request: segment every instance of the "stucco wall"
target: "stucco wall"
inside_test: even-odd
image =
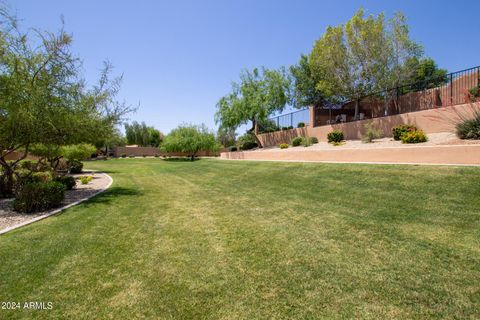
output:
[[[153,156],[157,155],[164,156],[187,156],[183,153],[170,153],[160,152],[159,148],[151,147],[117,147],[114,151],[115,156],[119,157],[123,154],[129,156],[133,155],[138,157],[146,155],[147,156]],[[218,156],[220,153],[214,153],[206,151],[199,151],[196,156]]]
[[[256,151],[225,152],[221,154],[221,158],[235,160],[256,160],[279,161],[310,161],[372,163],[404,163],[445,164],[480,165],[480,145],[457,145],[435,146],[422,146],[406,146],[393,148],[363,149],[350,149],[328,150],[304,150],[304,148],[298,151],[276,149]]]
[[[386,137],[391,136],[391,131],[393,127],[401,124],[413,124],[428,133],[447,132],[454,132],[456,124],[464,119],[473,117],[475,112],[480,112],[480,102],[444,107],[384,117],[340,124],[327,125],[315,127],[309,125],[304,128],[280,131],[257,135],[264,146],[273,146],[282,143],[290,143],[291,139],[296,136],[303,136],[316,137],[321,141],[326,141],[328,133],[335,129],[340,130],[344,133],[345,139],[361,139],[364,132],[364,125],[369,122],[373,123],[375,127],[381,130]]]

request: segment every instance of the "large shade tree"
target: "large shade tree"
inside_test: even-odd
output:
[[[111,134],[115,126],[131,108],[123,102],[118,102],[115,97],[119,89],[121,78],[110,79],[111,65],[107,64],[103,70],[98,84],[89,89],[81,77],[81,63],[71,52],[72,37],[62,29],[56,33],[33,31],[21,32],[16,19],[0,8],[0,97],[0,165],[2,169],[0,177],[0,194],[10,194],[13,188],[15,168],[27,154],[32,144],[63,145],[85,142],[93,142],[100,137]],[[8,161],[7,156],[17,151],[24,155],[13,161]]]
[[[361,8],[345,25],[329,26],[321,38],[317,40],[309,57],[309,63],[318,80],[315,87],[328,99],[335,102],[342,102],[350,100],[356,100],[372,92],[396,87],[406,82],[416,71],[406,62],[419,57],[423,54],[421,46],[410,39],[408,26],[405,17],[400,13],[395,14],[393,18],[387,21],[382,13],[377,16],[370,15],[367,18]]]
[[[215,120],[220,127],[237,129],[240,125],[251,123],[251,127],[248,132],[253,133],[258,123],[267,121],[268,117],[277,112],[283,111],[286,106],[290,101],[290,92],[291,80],[283,67],[277,70],[272,70],[264,68],[258,69],[256,68],[251,71],[245,70],[240,74],[240,82],[233,82],[231,92],[220,99],[217,105],[217,110],[215,116]],[[259,146],[261,146],[261,142],[255,137]]]

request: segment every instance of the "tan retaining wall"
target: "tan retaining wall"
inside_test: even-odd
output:
[[[387,163],[412,163],[435,164],[451,164],[474,165],[480,165],[480,145],[448,145],[444,146],[424,146],[394,147],[374,149],[353,149],[331,150],[300,150],[296,152],[278,149],[272,150],[228,152],[221,153],[221,158],[225,159],[242,160],[311,161],[342,162]]]
[[[478,102],[419,111],[366,120],[338,124],[313,127],[309,125],[304,128],[300,128],[275,132],[271,133],[259,134],[258,137],[264,146],[274,146],[283,143],[290,143],[292,138],[296,136],[303,136],[316,137],[321,141],[326,141],[328,133],[335,129],[340,130],[344,133],[345,139],[357,140],[361,138],[364,132],[364,124],[372,121],[375,127],[382,130],[383,134],[388,137],[391,136],[391,131],[393,127],[401,124],[413,124],[428,133],[451,132],[455,132],[455,125],[463,119],[473,117],[475,110],[480,113],[480,103]]]
[[[164,156],[187,156],[183,153],[170,153],[160,152],[159,148],[151,147],[116,147],[114,151],[115,156],[120,157],[123,153],[127,156],[131,156],[131,155],[139,157],[144,156],[153,156],[157,155]],[[219,156],[219,152],[199,151],[196,156]]]

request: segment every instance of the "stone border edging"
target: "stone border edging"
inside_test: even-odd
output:
[[[105,191],[112,185],[113,181],[112,176],[102,172],[98,172],[106,176],[109,180],[108,184],[103,188],[99,190],[93,194],[89,196],[64,206],[53,210],[46,213],[45,214],[27,221],[22,222],[18,224],[8,227],[0,231],[0,235],[4,234],[8,232],[30,224],[57,214],[68,208],[72,207],[92,198]]]

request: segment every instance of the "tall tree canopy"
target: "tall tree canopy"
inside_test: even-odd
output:
[[[240,74],[240,83],[232,83],[232,92],[221,98],[217,104],[217,111],[215,115],[216,122],[220,124],[220,127],[229,128],[236,128],[243,124],[251,123],[253,125],[247,132],[253,132],[258,122],[266,121],[270,115],[276,112],[281,112],[290,101],[290,91],[291,81],[284,68],[277,70],[272,70],[264,68],[258,69],[256,68],[251,71],[245,70]],[[260,140],[257,144],[261,145]]]
[[[336,101],[354,100],[374,91],[395,87],[404,83],[414,72],[406,62],[422,55],[422,47],[410,39],[408,26],[404,16],[400,13],[395,14],[393,18],[386,22],[383,14],[365,17],[364,13],[361,8],[346,24],[333,27],[328,27],[324,35],[317,41],[309,57],[310,66],[319,80],[315,86],[320,92],[331,100]]]
[[[293,85],[292,104],[298,108],[318,105],[323,99],[322,91],[317,88],[317,83],[320,81],[319,74],[314,72],[308,60],[308,56],[302,54],[297,65],[290,66],[290,72],[294,80]]]
[[[135,144],[144,147],[150,146],[155,147],[159,146],[163,139],[163,134],[158,130],[151,126],[147,126],[144,122],[140,123],[135,121],[130,124],[125,124],[125,130],[127,142],[130,144]]]
[[[133,109],[123,102],[118,102],[116,98],[122,78],[111,79],[111,65],[107,63],[103,70],[98,84],[88,89],[80,74],[81,63],[71,52],[72,37],[62,29],[56,33],[35,31],[22,32],[16,20],[0,7],[0,81],[0,153],[0,165],[2,169],[0,177],[0,193],[12,193],[14,169],[21,159],[12,162],[6,161],[6,156],[12,152],[22,150],[26,154],[32,144],[44,144],[63,145],[87,142],[94,142],[100,137],[110,135],[123,116]]]

